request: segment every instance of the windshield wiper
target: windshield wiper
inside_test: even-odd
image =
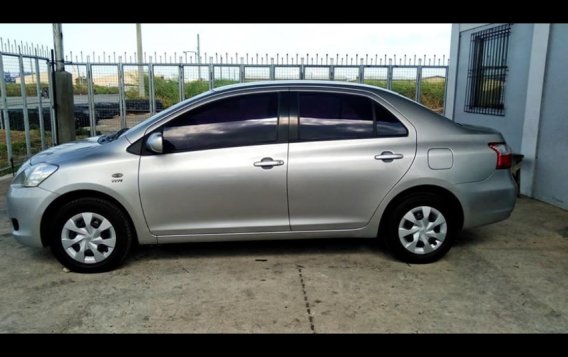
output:
[[[130,129],[128,128],[123,128],[121,129],[114,134],[112,136],[112,140],[110,141],[113,141],[117,139],[124,133],[128,130]]]
[[[130,129],[128,128],[122,128],[115,133],[110,135],[104,135],[99,138],[98,141],[99,144],[110,142],[111,142],[119,138],[122,134],[128,130]]]

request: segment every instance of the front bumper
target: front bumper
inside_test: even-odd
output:
[[[458,195],[464,211],[464,223],[463,228],[470,228],[500,221],[508,218],[511,214],[514,208],[517,198],[518,188],[509,170],[496,170],[494,174],[482,181],[457,185]]]
[[[10,219],[17,219],[19,228],[17,230],[13,229],[12,234],[17,241],[24,245],[35,247],[43,247],[40,232],[40,228],[42,216],[49,204],[55,200],[59,195],[43,189],[39,187],[25,187],[13,184],[11,185],[7,195],[8,214]]]

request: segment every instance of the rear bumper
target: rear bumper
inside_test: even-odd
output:
[[[462,204],[464,212],[464,223],[463,228],[470,228],[500,221],[508,218],[511,214],[514,208],[516,201],[518,188],[509,170],[496,170],[494,174],[485,180],[478,182],[456,185],[458,197]]]

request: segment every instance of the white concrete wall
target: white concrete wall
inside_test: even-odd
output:
[[[522,128],[521,147],[521,152],[524,156],[521,173],[521,193],[529,196],[533,196],[533,188],[537,156],[537,149],[541,117],[541,106],[543,95],[543,89],[548,47],[549,32],[550,24],[535,24],[532,36],[532,43],[528,73],[527,91],[525,102],[525,108]]]
[[[537,143],[533,191],[534,197],[568,210],[568,67],[568,24],[551,24],[550,29],[543,88],[539,129],[539,134]]]

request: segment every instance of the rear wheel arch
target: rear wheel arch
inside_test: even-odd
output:
[[[49,246],[49,234],[53,220],[57,211],[67,203],[79,198],[96,198],[105,200],[117,206],[127,218],[130,226],[134,235],[134,241],[137,245],[138,241],[135,227],[129,213],[128,212],[121,203],[111,196],[101,192],[92,190],[80,190],[66,193],[60,196],[49,205],[42,216],[40,227],[40,232],[42,245],[45,247]]]
[[[389,216],[393,209],[408,198],[423,193],[433,194],[437,196],[450,206],[451,210],[455,214],[454,218],[457,222],[458,230],[462,229],[464,221],[464,213],[463,208],[458,198],[450,191],[442,187],[433,185],[421,185],[406,189],[395,196],[389,203],[383,212],[381,216],[379,227],[379,238],[381,235],[381,231],[385,232],[385,226]]]

